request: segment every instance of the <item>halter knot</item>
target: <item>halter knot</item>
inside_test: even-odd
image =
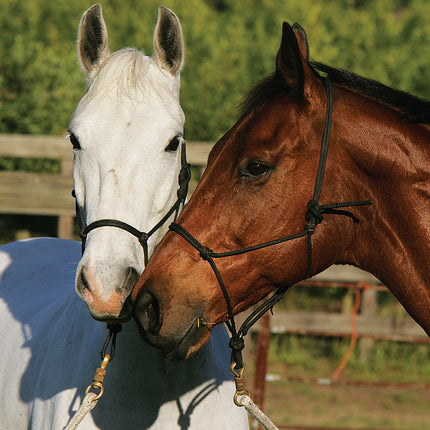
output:
[[[315,224],[315,226],[322,222],[323,218],[321,209],[316,200],[313,199],[308,202],[306,216],[306,220],[311,224]]]
[[[211,256],[211,255],[213,252],[210,248],[204,247],[203,246],[200,250],[200,255],[202,259],[208,261]]]
[[[241,337],[231,337],[229,343],[229,347],[234,351],[241,351],[243,350],[245,346],[244,339]]]
[[[140,232],[140,234],[138,238],[139,242],[142,245],[140,246],[145,246],[147,243],[149,237],[148,233],[144,232]]]
[[[304,227],[304,231],[305,231],[307,235],[312,235],[314,233],[316,226],[316,224],[314,223],[309,223]]]
[[[241,337],[236,334],[231,337],[229,343],[229,347],[231,348],[232,352],[232,362],[235,363],[237,368],[243,368],[243,363],[242,350],[244,349],[245,345],[243,337]]]
[[[107,325],[107,329],[113,333],[118,333],[122,331],[122,325],[118,323],[108,323]]]

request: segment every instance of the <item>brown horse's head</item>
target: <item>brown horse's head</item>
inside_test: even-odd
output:
[[[325,121],[327,98],[322,79],[308,59],[308,46],[305,33],[299,25],[290,26],[284,22],[281,46],[276,58],[276,71],[253,88],[245,100],[241,118],[214,147],[209,157],[207,168],[199,185],[177,222],[203,245],[217,253],[235,250],[303,232],[306,225],[307,204],[313,197]],[[210,265],[189,242],[175,232],[168,232],[133,290],[134,314],[144,338],[164,351],[171,358],[184,358],[196,351],[208,340],[213,325],[228,320],[227,305],[219,283]],[[369,157],[368,150],[358,151],[356,141],[364,148],[382,132],[378,119],[385,114],[384,128],[393,123],[398,112],[335,83],[333,90],[334,104],[330,143],[320,204],[361,200],[367,198],[374,199],[374,193],[368,185],[367,174],[374,167],[375,157]],[[245,310],[277,288],[295,283],[305,278],[308,268],[308,238],[303,237],[244,254],[213,259],[229,296],[234,314]],[[313,255],[311,274],[317,273],[334,263],[358,264],[356,251],[358,240],[372,220],[372,211],[365,207],[357,207],[350,210],[363,222],[358,224],[345,217],[326,215],[312,237]],[[395,165],[388,164],[376,173],[382,175],[383,171]]]

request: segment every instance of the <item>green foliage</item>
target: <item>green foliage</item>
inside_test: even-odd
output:
[[[0,61],[0,133],[59,134],[63,133],[75,105],[84,89],[84,84],[76,62],[74,43],[76,30],[72,31],[65,23],[70,21],[71,16],[69,2],[65,1],[56,2],[24,0],[20,1],[6,0],[0,3],[0,47],[2,54]]]
[[[190,0],[186,2],[178,0],[167,0],[163,3],[178,15],[183,26],[186,45],[186,63],[182,78],[182,103],[186,115],[189,140],[216,140],[231,126],[237,115],[236,108],[248,87],[274,69],[274,59],[279,46],[282,21],[300,22],[307,32],[312,57],[326,63],[348,69],[425,98],[430,98],[428,75],[430,52],[430,3],[426,0],[349,0],[341,2],[333,0],[299,0],[284,2],[273,0],[249,0],[240,2],[233,0]],[[75,106],[85,89],[84,78],[77,61],[75,43],[78,24],[83,11],[93,3],[85,0],[51,2],[47,0],[1,0],[0,5],[0,46],[2,54],[0,61],[0,133],[62,134],[70,119]],[[108,0],[103,2],[104,14],[110,35],[110,46],[112,51],[131,45],[152,53],[152,38],[159,2],[154,0],[126,0],[122,2]]]

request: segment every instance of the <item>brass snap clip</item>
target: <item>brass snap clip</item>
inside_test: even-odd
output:
[[[93,378],[93,382],[88,386],[85,392],[85,395],[87,395],[91,389],[97,390],[101,390],[100,391],[94,399],[94,401],[99,400],[102,396],[104,392],[103,382],[106,374],[106,368],[109,362],[110,358],[111,358],[109,354],[106,354],[104,357],[102,362],[99,368],[97,368],[95,374]]]
[[[244,364],[237,372],[235,369],[236,363],[234,362],[233,361],[230,367],[230,370],[234,377],[236,389],[236,391],[233,399],[235,404],[240,407],[244,406],[238,400],[238,396],[241,396],[246,395],[251,398],[251,394],[250,392],[246,387],[246,383],[244,375],[244,371],[245,367]]]

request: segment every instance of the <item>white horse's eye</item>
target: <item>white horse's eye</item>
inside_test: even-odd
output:
[[[76,137],[71,131],[69,134],[69,138],[72,145],[73,145],[73,149],[78,150],[82,149],[81,148],[79,141]]]
[[[181,141],[182,137],[183,136],[178,135],[173,138],[165,149],[166,152],[175,152],[177,149]]]

